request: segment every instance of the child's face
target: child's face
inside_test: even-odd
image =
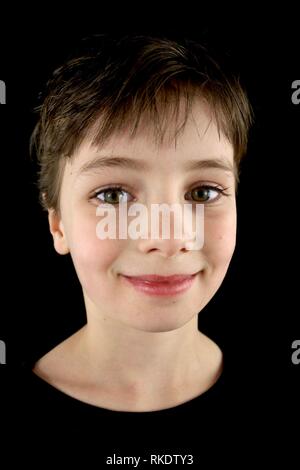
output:
[[[194,106],[192,115],[187,124],[183,133],[177,137],[177,143],[166,141],[158,147],[150,132],[142,131],[132,139],[127,135],[115,135],[100,149],[91,146],[90,142],[84,142],[72,160],[67,162],[62,182],[60,204],[60,217],[51,211],[49,219],[56,249],[60,254],[70,251],[85,297],[88,316],[94,313],[111,322],[126,325],[138,330],[151,331],[169,331],[179,328],[196,316],[215,294],[225,275],[235,247],[236,229],[235,172],[216,166],[187,171],[183,168],[189,160],[217,160],[228,167],[233,167],[233,147],[217,129],[206,108],[199,101]],[[120,204],[126,200],[129,209],[130,203],[137,202],[146,205],[150,212],[151,204],[158,203],[198,204],[188,193],[204,184],[226,189],[226,195],[220,195],[215,191],[207,191],[212,201],[204,205],[204,247],[199,250],[184,250],[185,240],[171,239],[99,239],[96,234],[96,227],[99,219],[95,211],[102,200],[111,202],[112,198],[119,198]],[[176,295],[164,296],[149,295],[139,291],[124,279],[123,275],[155,274],[159,275],[192,274],[198,272],[189,290]],[[81,171],[98,156],[115,156],[145,161],[149,168],[144,171],[115,166]],[[100,193],[96,199],[95,191],[118,185],[125,189],[116,194]]]

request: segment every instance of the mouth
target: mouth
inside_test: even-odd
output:
[[[198,273],[188,275],[184,274],[177,274],[170,276],[149,275],[133,276],[122,275],[121,277],[138,291],[148,295],[161,296],[171,296],[180,294],[186,292],[192,285],[196,276]]]

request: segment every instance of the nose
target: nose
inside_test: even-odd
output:
[[[177,209],[178,211],[167,211],[169,215],[163,212],[156,213],[156,219],[155,214],[149,211],[150,219],[147,224],[148,230],[144,231],[143,236],[137,240],[138,249],[144,253],[156,252],[166,258],[174,257],[181,253],[188,252],[188,243],[191,243],[192,238],[191,233],[184,233],[184,229],[182,221],[183,219],[183,214],[180,219],[178,210],[182,212],[182,206],[178,204]]]
[[[179,253],[189,252],[185,245],[185,242],[178,240],[151,239],[146,240],[139,240],[139,250],[144,253],[155,252],[166,258],[176,257]]]

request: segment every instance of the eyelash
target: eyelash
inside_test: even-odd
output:
[[[197,186],[196,186],[187,193],[189,196],[194,190],[198,189],[202,189],[212,191],[216,191],[219,195],[213,199],[214,200],[201,202],[199,201],[193,201],[197,204],[198,203],[211,204],[217,201],[223,196],[229,196],[230,194],[226,192],[229,188],[223,188],[218,186],[207,184],[201,184]],[[102,204],[106,202],[98,199],[99,194],[105,193],[109,191],[119,191],[124,192],[130,194],[130,192],[125,189],[124,186],[118,185],[114,185],[116,186],[110,186],[96,191],[92,194],[91,199],[97,199],[101,205]],[[114,205],[118,205],[121,203],[105,203],[108,204]],[[131,202],[133,201],[128,201]]]

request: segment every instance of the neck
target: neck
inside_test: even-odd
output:
[[[98,312],[87,309],[88,319],[87,325],[62,343],[38,362],[35,368],[35,372],[60,389],[71,395],[89,403],[102,407],[125,411],[148,411],[172,407],[198,396],[211,387],[217,381],[222,369],[222,353],[216,344],[198,330],[196,315],[183,326],[172,331],[160,332],[141,331],[123,324]]]
[[[136,330],[125,325],[116,324],[114,321],[90,318],[82,333],[82,347],[90,364],[100,371],[115,372],[118,380],[138,380],[142,382],[151,381],[158,376],[159,371],[167,380],[186,372],[199,360],[199,342],[201,343],[202,336],[197,327],[197,319],[193,318],[190,322],[177,330],[164,332],[148,332]]]
[[[183,326],[175,330],[163,332],[153,332],[138,330],[93,310],[87,305],[88,322],[86,326],[80,330],[77,344],[84,359],[85,366],[101,381],[104,376],[107,381],[121,387],[127,387],[139,390],[155,388],[159,390],[170,387],[180,388],[198,378],[206,376],[215,365],[217,361],[221,362],[221,352],[215,344],[198,330],[198,319],[196,315]]]

